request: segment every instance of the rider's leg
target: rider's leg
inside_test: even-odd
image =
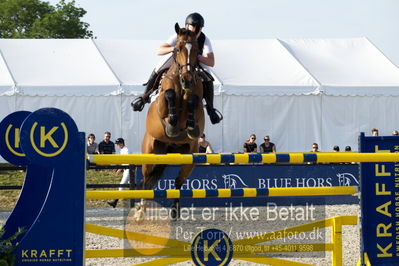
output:
[[[142,108],[143,110],[145,104],[149,102],[149,97],[154,90],[155,88],[155,83],[158,76],[157,72],[154,70],[151,74],[149,80],[147,81],[148,82],[142,85],[146,86],[146,88],[144,94],[134,99],[131,105],[134,111],[142,111]]]
[[[203,84],[203,98],[205,99],[206,103],[206,109],[209,116],[212,124],[216,124],[220,122],[223,118],[222,114],[216,109],[214,107],[213,102],[214,96],[214,92],[213,81],[204,81]]]

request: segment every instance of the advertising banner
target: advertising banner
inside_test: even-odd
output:
[[[366,254],[372,265],[399,265],[399,226],[398,228],[399,220],[399,196],[399,163],[373,162],[375,163],[361,163],[361,169],[362,181],[361,188],[362,228],[362,248],[363,254]],[[363,132],[360,137],[360,152],[399,152],[399,137],[395,136],[381,136],[365,137]]]
[[[207,189],[230,188],[278,188],[301,187],[320,187],[343,186],[359,186],[359,169],[357,164],[313,164],[281,165],[269,165],[255,164],[253,165],[199,165],[195,167],[192,173],[182,186],[182,189]],[[229,198],[216,200],[208,199],[181,199],[182,206],[189,206],[193,202],[197,206],[225,206],[230,203],[237,204],[242,204],[245,206],[261,206],[265,205],[265,198],[246,198],[240,199]],[[165,190],[166,189],[175,189],[175,178],[180,170],[180,166],[168,166],[165,171],[162,178],[158,183],[155,189]],[[324,198],[320,204],[355,204],[359,202],[357,196],[344,196],[329,196]],[[279,197],[273,199],[274,202],[292,204],[300,204],[303,202],[309,202],[313,197]],[[137,170],[137,184],[140,184],[142,177],[140,166]],[[316,200],[321,198],[319,197],[313,199]]]

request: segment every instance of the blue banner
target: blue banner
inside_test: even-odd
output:
[[[16,112],[8,116],[0,122],[0,154],[11,163],[28,166],[23,187],[16,205],[4,226],[5,232],[3,239],[13,235],[20,227],[23,231],[19,238],[13,241],[15,260],[15,265],[84,265],[84,217],[85,195],[85,134],[78,131],[76,124],[69,115],[58,109],[50,108],[43,108],[32,113],[24,111]]]
[[[182,189],[207,189],[230,188],[276,188],[299,187],[320,187],[343,186],[359,186],[359,169],[358,164],[314,164],[282,165],[255,165],[226,165],[207,166],[199,165],[195,167],[192,173],[183,185]],[[242,203],[245,206],[260,206],[265,205],[265,198],[259,198],[235,199],[182,199],[181,201],[183,206],[189,206],[193,203],[196,206],[224,206],[228,203],[238,204]],[[162,178],[157,184],[156,189],[162,190],[175,188],[175,178],[180,170],[180,166],[168,166],[165,171]],[[356,204],[360,201],[354,196],[344,196],[330,196],[323,198],[320,204]],[[315,200],[315,205],[320,197],[298,197],[294,198],[286,197],[273,198],[273,202],[281,204],[299,204]],[[137,184],[141,183],[142,177],[141,168],[139,167],[137,171]],[[166,206],[170,201],[163,201]]]
[[[399,163],[393,163],[377,162],[375,163],[361,163],[361,169],[362,181],[361,188],[362,228],[362,252],[367,255],[372,265],[399,265],[399,230],[399,207],[399,188]],[[363,132],[360,137],[360,152],[399,152],[399,137],[393,136],[385,136],[365,137]]]

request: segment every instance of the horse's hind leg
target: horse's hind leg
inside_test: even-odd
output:
[[[194,167],[194,165],[183,165],[175,181],[175,188],[180,190],[186,179],[191,173]],[[180,203],[179,199],[175,199],[173,205],[172,203],[171,212],[171,218],[174,220],[178,220],[176,219],[180,218]]]
[[[144,189],[153,189],[161,177],[167,165],[163,164],[162,165],[142,164],[142,172],[143,176],[142,187]],[[143,141],[142,152],[143,154],[147,154],[151,153],[155,154],[159,154],[167,152],[167,144],[154,139],[148,134],[146,132],[145,139],[148,139],[149,142]]]
[[[179,129],[177,125],[178,121],[178,118],[176,108],[176,94],[174,90],[172,89],[168,89],[165,93],[165,99],[167,103],[168,107],[168,124],[166,125],[165,132],[168,137],[174,137],[178,136],[179,132]]]
[[[186,125],[187,127],[187,133],[189,137],[189,138],[194,139],[198,138],[200,134],[200,130],[198,125],[196,124],[195,117],[195,111],[198,106],[199,102],[199,98],[196,94],[192,94],[189,96],[188,103],[188,116]]]
[[[142,169],[143,179],[140,187],[143,189],[153,189],[162,175],[164,170],[167,165],[159,165],[143,164]],[[142,144],[142,154],[157,153],[165,153],[167,148],[166,144],[156,140],[152,137],[146,131]],[[147,205],[145,200],[141,198],[141,201],[136,204],[136,209],[135,217],[136,221],[142,221],[144,218],[144,213]]]

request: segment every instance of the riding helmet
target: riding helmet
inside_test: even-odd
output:
[[[198,13],[192,13],[188,15],[186,19],[185,24],[188,24],[196,27],[200,27],[200,28],[204,27],[204,20],[202,16]]]

